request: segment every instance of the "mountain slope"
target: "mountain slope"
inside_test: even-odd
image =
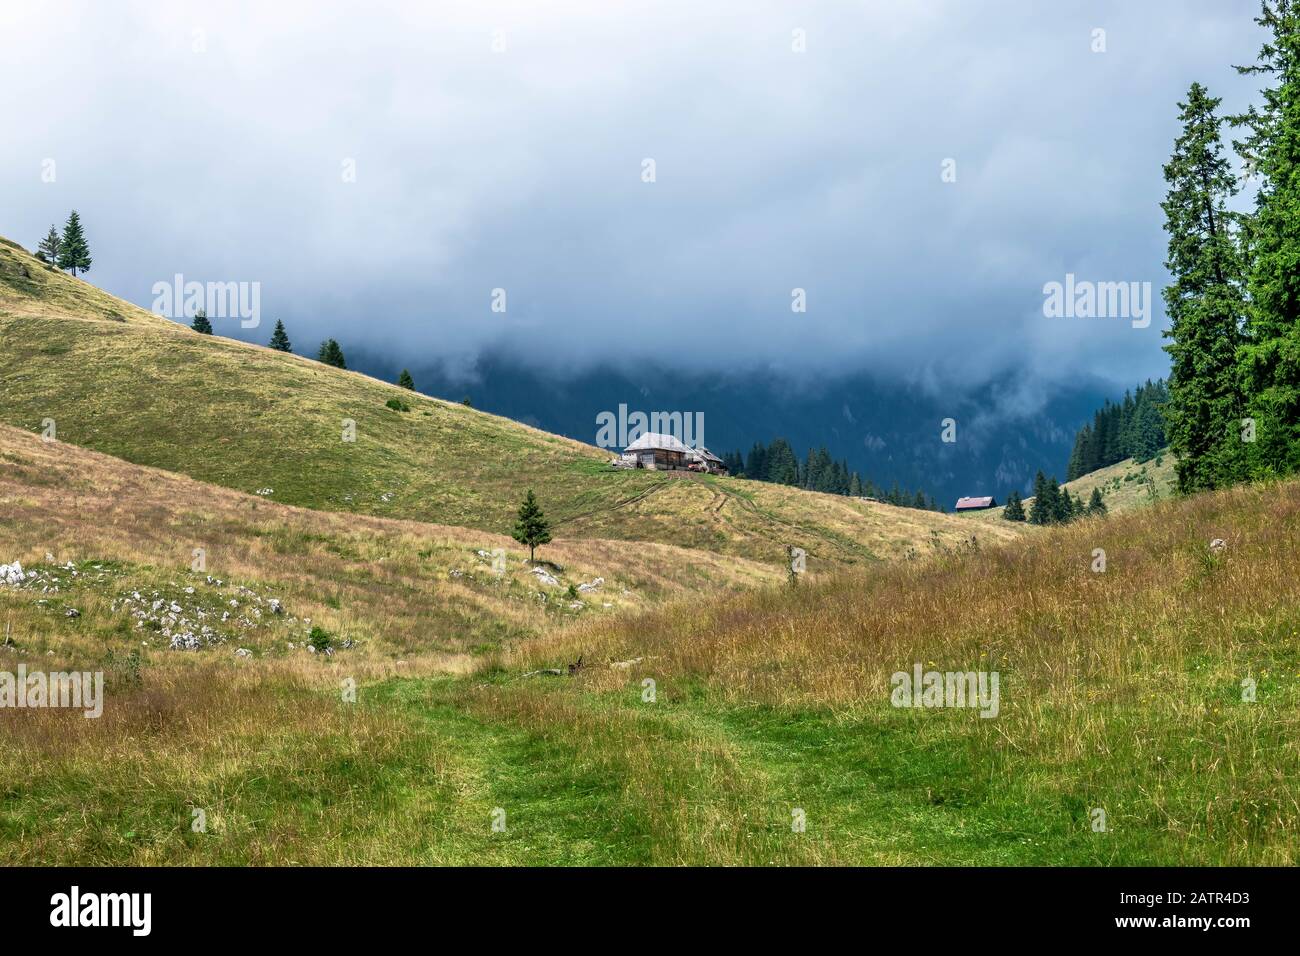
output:
[[[455,404],[402,390],[362,375],[222,337],[199,335],[45,266],[13,244],[0,244],[0,352],[8,360],[0,381],[0,421],[35,431],[52,419],[59,440],[289,504],[505,532],[526,489],[533,488],[561,537],[590,536],[677,544],[779,563],[787,545],[803,547],[814,562],[855,563],[902,556],[935,537],[955,544],[970,530],[954,518],[736,480],[611,470],[599,449]],[[1006,539],[1017,532],[991,526],[985,534]],[[355,442],[343,441],[345,421],[355,422]],[[405,413],[385,406],[394,397],[410,404]]]
[[[290,641],[304,654],[309,627],[289,620],[308,620],[343,639],[361,641],[366,658],[454,655],[498,647],[506,640],[534,636],[587,614],[606,614],[648,606],[687,592],[698,599],[717,589],[748,587],[782,581],[780,570],[756,562],[660,544],[628,549],[619,541],[563,539],[543,549],[552,581],[542,581],[526,567],[527,551],[506,536],[461,528],[294,508],[120,460],[0,425],[0,565],[19,560],[27,570],[58,576],[57,563],[110,565],[109,587],[76,586],[79,575],[62,574],[65,597],[81,614],[70,622],[31,602],[42,594],[0,587],[0,608],[23,645],[38,655],[48,651],[94,657],[121,635],[125,609],[109,606],[124,593],[157,589],[169,601],[227,604],[243,586],[281,601],[287,616],[256,615],[251,631],[205,618],[233,652],[236,645],[250,648],[257,657],[285,658]],[[170,633],[144,631],[154,650],[166,649]],[[203,549],[204,570],[192,570],[195,548]],[[569,597],[566,588],[599,581],[588,590]],[[497,574],[491,552],[502,550],[505,563]]]
[[[56,595],[0,586],[0,619],[14,624],[0,661],[101,667],[108,672],[108,703],[100,720],[47,710],[0,709],[0,774],[8,783],[0,811],[0,861],[11,864],[525,864],[1294,865],[1300,858],[1297,623],[1300,619],[1300,483],[1291,482],[1163,501],[1150,508],[1046,530],[1006,547],[956,551],[806,583],[659,605],[631,618],[594,613],[491,656],[474,672],[456,677],[365,659],[366,644],[329,657],[270,649],[292,636],[268,632],[253,658],[144,650],[141,662],[122,655],[140,642],[126,610],[82,600],[119,567],[107,561],[78,565],[84,582]],[[144,552],[162,554],[205,524],[230,545],[255,549],[244,563],[319,588],[364,562],[374,573],[341,591],[345,633],[382,634],[397,587],[425,587],[413,543],[434,533],[405,523],[301,512],[221,490],[208,512],[202,485],[8,432],[2,460],[20,474],[0,499],[0,540],[102,549],[114,546],[113,526]],[[999,712],[987,719],[969,707],[893,707],[892,675],[916,668],[999,672]],[[294,583],[282,591],[289,615],[313,609]],[[345,553],[365,536],[375,549],[357,561]],[[339,685],[355,677],[356,702],[340,702]],[[1105,573],[1092,571],[1095,547],[1111,556]],[[194,807],[207,812],[206,833],[190,828]],[[85,523],[74,516],[80,498],[95,499]],[[60,613],[65,600],[84,604],[80,619]],[[568,677],[563,666],[581,657],[587,666]]]
[[[1130,458],[1088,473],[1062,485],[1072,495],[1082,500],[1085,506],[1089,503],[1094,489],[1100,489],[1108,513],[1122,513],[1147,507],[1176,493],[1176,477],[1173,455],[1166,449],[1150,461],[1140,462]],[[1003,509],[1001,505],[994,509],[964,513],[960,516],[965,520],[991,526],[1011,524],[1002,518]],[[1023,499],[1026,513],[1032,505],[1033,497]]]

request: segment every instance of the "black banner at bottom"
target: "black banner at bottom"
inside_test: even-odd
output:
[[[815,870],[271,869],[50,869],[0,869],[7,941],[76,935],[80,940],[241,942],[247,940],[369,944],[390,933],[396,938],[442,922],[448,931],[485,933],[494,942],[515,937],[534,945],[551,933],[672,932],[681,920],[691,921],[693,942],[719,937],[732,945],[749,937],[766,942],[773,928],[797,926],[802,937],[850,931],[855,939],[934,938],[944,946],[976,939],[965,932],[976,928],[1007,938],[1044,931],[1052,941],[1132,937],[1186,942],[1195,936],[1219,946],[1262,932],[1269,936],[1284,931],[1292,920],[1294,870],[1259,869],[837,869]],[[614,945],[619,936],[597,936]]]

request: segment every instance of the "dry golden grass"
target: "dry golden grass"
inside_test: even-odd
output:
[[[1120,679],[1150,660],[1167,660],[1202,649],[1245,661],[1252,642],[1250,623],[1299,606],[1300,484],[1290,484],[1241,488],[1188,500],[1163,502],[1149,509],[1108,519],[1087,519],[1000,547],[934,550],[926,559],[881,566],[868,575],[847,573],[811,586],[765,590],[722,599],[686,615],[673,606],[652,612],[625,628],[608,628],[596,620],[560,634],[523,643],[506,657],[525,665],[585,649],[616,660],[647,654],[661,673],[706,677],[739,698],[845,706],[878,696],[887,676],[903,663],[940,658],[953,665],[991,659],[1013,663],[1020,678],[1068,689],[1081,674]],[[1106,549],[1107,572],[1092,573],[1093,550]],[[1225,555],[1211,555],[1207,545],[1215,537],[1229,541]]]
[[[34,564],[50,552],[59,561],[109,560],[149,567],[157,576],[183,583],[201,583],[190,569],[194,548],[206,549],[206,575],[271,588],[294,617],[309,618],[344,638],[362,639],[364,651],[382,657],[430,655],[440,658],[540,632],[583,613],[607,614],[648,605],[685,590],[697,596],[718,589],[749,587],[781,579],[779,570],[755,562],[660,544],[561,538],[539,550],[539,558],[559,565],[560,586],[542,586],[526,567],[527,552],[509,538],[480,531],[374,517],[310,511],[211,486],[0,426],[0,560]],[[30,638],[34,629],[49,639],[40,648],[74,653],[78,635],[115,618],[108,605],[130,580],[108,592],[79,595],[82,618],[72,623],[48,615],[22,621]],[[605,579],[600,589],[581,594],[582,609],[565,592],[567,585]],[[498,577],[481,551],[506,550],[507,572]],[[31,605],[32,596],[17,591],[4,601],[14,607]],[[259,652],[277,651],[251,644]]]

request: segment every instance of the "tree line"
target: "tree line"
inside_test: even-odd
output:
[[[1007,520],[1025,522],[1037,525],[1065,524],[1080,517],[1105,514],[1107,509],[1099,489],[1094,487],[1089,503],[1085,505],[1081,498],[1060,485],[1054,476],[1048,479],[1041,470],[1036,474],[1033,499],[1027,513],[1019,492],[1013,490],[1007,497],[1002,516]]]
[[[834,461],[825,446],[814,450],[810,448],[802,465],[786,438],[776,438],[768,446],[756,441],[746,457],[739,450],[723,453],[722,458],[730,474],[754,480],[787,485],[808,490],[853,497],[870,497],[898,506],[937,511],[944,510],[932,497],[919,490],[914,492],[900,488],[896,481],[889,491],[879,487],[848,468],[846,461]]]
[[[1077,431],[1066,473],[1068,481],[1131,457],[1140,462],[1151,460],[1168,442],[1163,415],[1170,391],[1162,378],[1153,383],[1149,380],[1133,392],[1126,392],[1121,403],[1108,402],[1095,413],[1094,420]]]
[[[1220,100],[1196,81],[1179,107],[1182,126],[1163,174],[1169,188],[1162,206],[1168,238],[1167,267],[1173,281],[1162,291],[1171,324],[1165,333],[1171,368],[1165,416],[1170,447],[1175,454],[1178,489],[1185,493],[1225,486],[1239,481],[1292,474],[1300,469],[1300,120],[1300,0],[1263,0],[1256,22],[1269,33],[1256,63],[1235,70],[1264,78],[1263,101],[1227,118],[1219,115]],[[1239,134],[1230,144],[1241,161],[1245,180],[1258,186],[1252,209],[1246,212],[1231,211],[1228,204],[1244,185],[1230,166],[1222,138],[1225,123]]]

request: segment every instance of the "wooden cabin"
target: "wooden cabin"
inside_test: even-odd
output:
[[[673,436],[659,433],[645,433],[626,447],[622,455],[623,459],[632,463],[636,467],[652,470],[683,470],[687,467],[689,455],[693,454],[693,450]]]
[[[727,467],[723,460],[711,452],[705,446],[691,448],[688,454],[688,468],[701,472],[724,475],[728,473]]]

